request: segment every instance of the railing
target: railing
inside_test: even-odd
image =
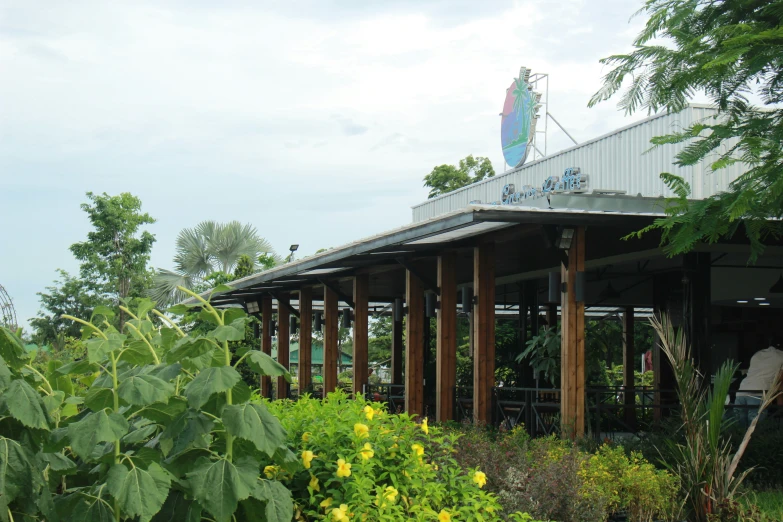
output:
[[[363,392],[366,400],[370,401],[386,403],[387,408],[390,413],[399,413],[405,411],[405,385],[391,384],[381,384],[377,385],[363,385]]]

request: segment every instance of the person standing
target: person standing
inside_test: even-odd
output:
[[[770,389],[777,375],[783,373],[783,350],[780,350],[781,344],[780,338],[776,336],[770,340],[768,348],[760,350],[752,356],[746,377],[741,382],[737,394],[735,404],[740,406],[738,414],[741,425],[746,428],[758,414],[758,408],[762,401],[762,394]]]

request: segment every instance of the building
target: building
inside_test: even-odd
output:
[[[709,375],[727,358],[746,363],[755,349],[763,347],[766,335],[780,330],[783,295],[777,283],[783,264],[783,247],[772,243],[754,266],[748,266],[750,248],[742,236],[699,246],[685,256],[667,257],[659,246],[660,236],[652,233],[631,240],[622,239],[662,216],[667,193],[658,173],[668,171],[681,175],[693,186],[693,198],[705,197],[725,189],[743,171],[740,163],[713,174],[705,164],[681,169],[672,164],[680,145],[666,145],[648,153],[650,138],[672,132],[716,114],[706,106],[693,105],[680,113],[658,115],[470,186],[413,206],[413,223],[233,282],[234,290],[212,297],[220,306],[257,306],[266,324],[276,310],[280,310],[280,331],[288,331],[289,314],[297,316],[300,323],[299,383],[305,389],[311,378],[309,354],[314,313],[323,314],[324,342],[324,386],[327,392],[337,386],[337,325],[343,310],[353,310],[354,393],[362,393],[367,385],[367,327],[369,313],[394,314],[392,384],[401,388],[407,412],[434,414],[437,420],[453,419],[463,406],[477,422],[491,422],[513,410],[517,420],[533,420],[538,394],[517,400],[513,408],[500,405],[495,379],[495,318],[517,318],[523,343],[537,329],[542,317],[561,326],[561,385],[554,401],[571,433],[584,433],[588,421],[585,379],[585,317],[593,313],[621,312],[628,333],[637,314],[667,313],[686,330],[700,368]],[[468,314],[472,325],[473,385],[468,398],[458,397],[455,385],[456,325],[458,314]],[[660,411],[668,400],[663,391],[673,388],[671,370],[654,349],[655,401]],[[424,383],[426,323],[437,321],[436,382]],[[629,427],[634,422],[633,394],[622,396],[622,419]],[[633,366],[625,363],[625,387],[633,389]],[[281,336],[280,362],[288,364],[286,341]],[[271,335],[262,335],[262,348],[271,350]],[[624,349],[632,354],[633,336],[628,334]]]

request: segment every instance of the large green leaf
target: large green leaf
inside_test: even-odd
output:
[[[177,331],[173,328],[166,327],[162,327],[153,338],[152,342],[163,354],[171,350],[176,341],[180,338]]]
[[[118,388],[119,397],[124,401],[130,404],[144,406],[159,402],[165,402],[173,395],[175,390],[172,384],[152,375],[143,374],[130,377],[122,381]]]
[[[245,321],[245,317],[247,321],[252,320],[247,317],[247,313],[241,308],[228,308],[223,311],[224,314],[223,319],[225,324],[233,324],[236,320],[241,320]],[[244,329],[244,322],[242,328]]]
[[[7,409],[10,415],[26,426],[32,428],[45,430],[49,430],[50,418],[42,402],[41,397],[38,392],[31,387],[27,382],[22,379],[15,379],[3,393],[0,401]]]
[[[180,363],[168,364],[163,363],[155,366],[148,366],[140,373],[151,375],[168,382],[173,380],[181,374],[182,367]]]
[[[230,433],[235,436],[252,442],[258,450],[264,452],[271,458],[279,447],[285,442],[286,434],[278,419],[269,412],[264,404],[246,403],[240,405],[229,405],[224,408],[222,418],[224,424]]]
[[[149,438],[157,429],[157,425],[153,424],[150,424],[131,431],[126,435],[122,437],[121,441],[125,444],[137,444]]]
[[[114,394],[112,389],[97,386],[93,386],[86,392],[84,399],[84,405],[94,411],[100,411],[104,409],[113,407],[114,398]]]
[[[105,410],[90,413],[78,422],[73,423],[68,426],[68,433],[71,447],[79,456],[86,458],[91,455],[96,445],[102,442],[115,442],[128,432],[129,427],[127,422],[123,416],[113,412],[109,413]]]
[[[33,467],[27,452],[18,442],[0,436],[0,512],[7,515],[8,505],[18,497],[29,498],[33,496]]]
[[[280,482],[262,479],[258,482],[253,492],[253,496],[258,499],[266,502],[265,514],[267,522],[290,522],[293,517],[293,504],[290,491]]]
[[[28,362],[29,356],[25,348],[23,343],[20,338],[6,328],[0,326],[0,355],[7,365],[14,369],[20,369]]]
[[[109,339],[97,338],[90,339],[86,342],[89,362],[94,363],[98,363],[108,354],[117,350],[121,349],[126,338],[125,335],[117,333],[110,333],[107,337]]]
[[[76,464],[70,459],[61,453],[56,452],[54,453],[39,453],[38,455],[41,461],[52,470],[63,475],[71,474],[76,472]]]
[[[190,410],[183,413],[171,422],[161,434],[160,439],[160,443],[161,449],[166,456],[175,455],[194,447],[209,447],[209,435],[214,425],[214,421],[208,417],[193,410]]]
[[[188,500],[182,492],[171,489],[162,509],[152,518],[152,522],[201,522],[202,518],[202,509],[198,502]]]
[[[194,358],[202,355],[213,349],[218,347],[213,340],[202,336],[202,337],[193,338],[189,337],[183,338],[177,341],[169,352],[166,359],[170,362],[176,362],[186,358]]]
[[[50,360],[47,365],[46,377],[53,389],[53,390],[62,391],[67,396],[73,395],[73,381],[68,377],[57,372],[58,369],[63,366],[63,362],[58,360]]]
[[[199,408],[205,404],[213,394],[223,392],[233,387],[241,378],[238,372],[232,367],[227,366],[207,368],[200,372],[188,385],[185,391],[185,394],[191,407]]]
[[[148,345],[143,340],[137,340],[129,343],[122,351],[118,359],[120,361],[125,361],[133,365],[141,366],[153,363],[155,360],[153,355]]]
[[[134,466],[130,471],[122,464],[115,464],[109,471],[106,484],[111,495],[118,501],[122,514],[128,517],[140,517],[140,522],[149,522],[152,518],[162,507],[168,495],[170,484],[170,476],[157,464],[153,463],[145,470]]]
[[[251,492],[255,490],[259,469],[258,463],[246,456],[233,463],[225,459],[212,461],[205,457],[201,457],[195,464],[192,472],[187,474],[187,478],[192,488],[193,495],[198,502],[220,522],[228,522],[236,510],[239,502],[249,497]]]
[[[94,308],[91,318],[90,322],[97,316],[103,316],[109,321],[116,315],[113,309],[107,306],[103,305],[99,305]]]
[[[96,364],[92,363],[87,359],[83,359],[81,360],[72,362],[55,369],[55,373],[59,375],[79,375],[97,372],[100,367]]]
[[[6,388],[10,385],[12,377],[9,369],[4,360],[0,356],[0,392]]]
[[[159,423],[166,424],[170,422],[187,408],[187,404],[184,398],[178,397],[173,397],[166,403],[156,403],[144,407],[139,410],[138,415],[142,417]]]
[[[150,299],[146,298],[139,298],[136,303],[137,308],[136,311],[136,316],[142,319],[151,311],[155,308],[156,303]]]
[[[269,355],[257,350],[251,351],[246,360],[248,365],[254,372],[271,377],[284,376],[287,382],[291,383],[291,375],[282,365],[277,362]]]
[[[229,325],[225,325],[219,326],[210,332],[209,336],[220,342],[229,341],[242,341],[245,337],[245,333],[244,326],[240,328],[233,324]]]
[[[108,496],[104,497],[98,495],[107,495],[106,491],[95,490],[97,491],[79,491],[69,495],[60,497],[55,500],[55,507],[61,518],[70,522],[115,522],[113,511],[110,503],[111,499]]]

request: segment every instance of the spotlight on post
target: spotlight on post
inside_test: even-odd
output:
[[[437,301],[435,292],[427,292],[425,295],[425,315],[428,319],[436,316]]]
[[[274,319],[270,319],[269,324],[270,332],[271,336],[274,336],[276,332],[276,326],[277,328],[276,322]]]
[[[463,287],[461,291],[461,305],[463,313],[468,313],[472,312],[472,289],[468,287]]]
[[[295,335],[297,330],[297,320],[296,316],[291,316],[290,320],[290,324],[289,331],[290,335]]]
[[[556,243],[557,248],[564,250],[569,250],[571,247],[573,242],[575,231],[574,227],[562,227]]]
[[[260,310],[258,302],[254,301],[251,301],[246,303],[247,311],[249,314],[255,314],[259,313]]]
[[[313,314],[314,324],[314,330],[318,332],[322,331],[322,313],[320,312],[316,312]]]
[[[294,253],[298,250],[299,246],[298,244],[293,244],[289,247],[290,253],[288,257],[288,262],[289,262],[293,261],[294,257]]]
[[[393,309],[393,315],[394,321],[399,322],[403,320],[404,312],[403,300],[401,298],[397,298],[394,302]]]
[[[560,272],[549,272],[548,293],[548,303],[559,303],[561,294]]]
[[[347,329],[351,327],[351,308],[347,308],[343,310],[342,317],[342,328],[343,328]]]

